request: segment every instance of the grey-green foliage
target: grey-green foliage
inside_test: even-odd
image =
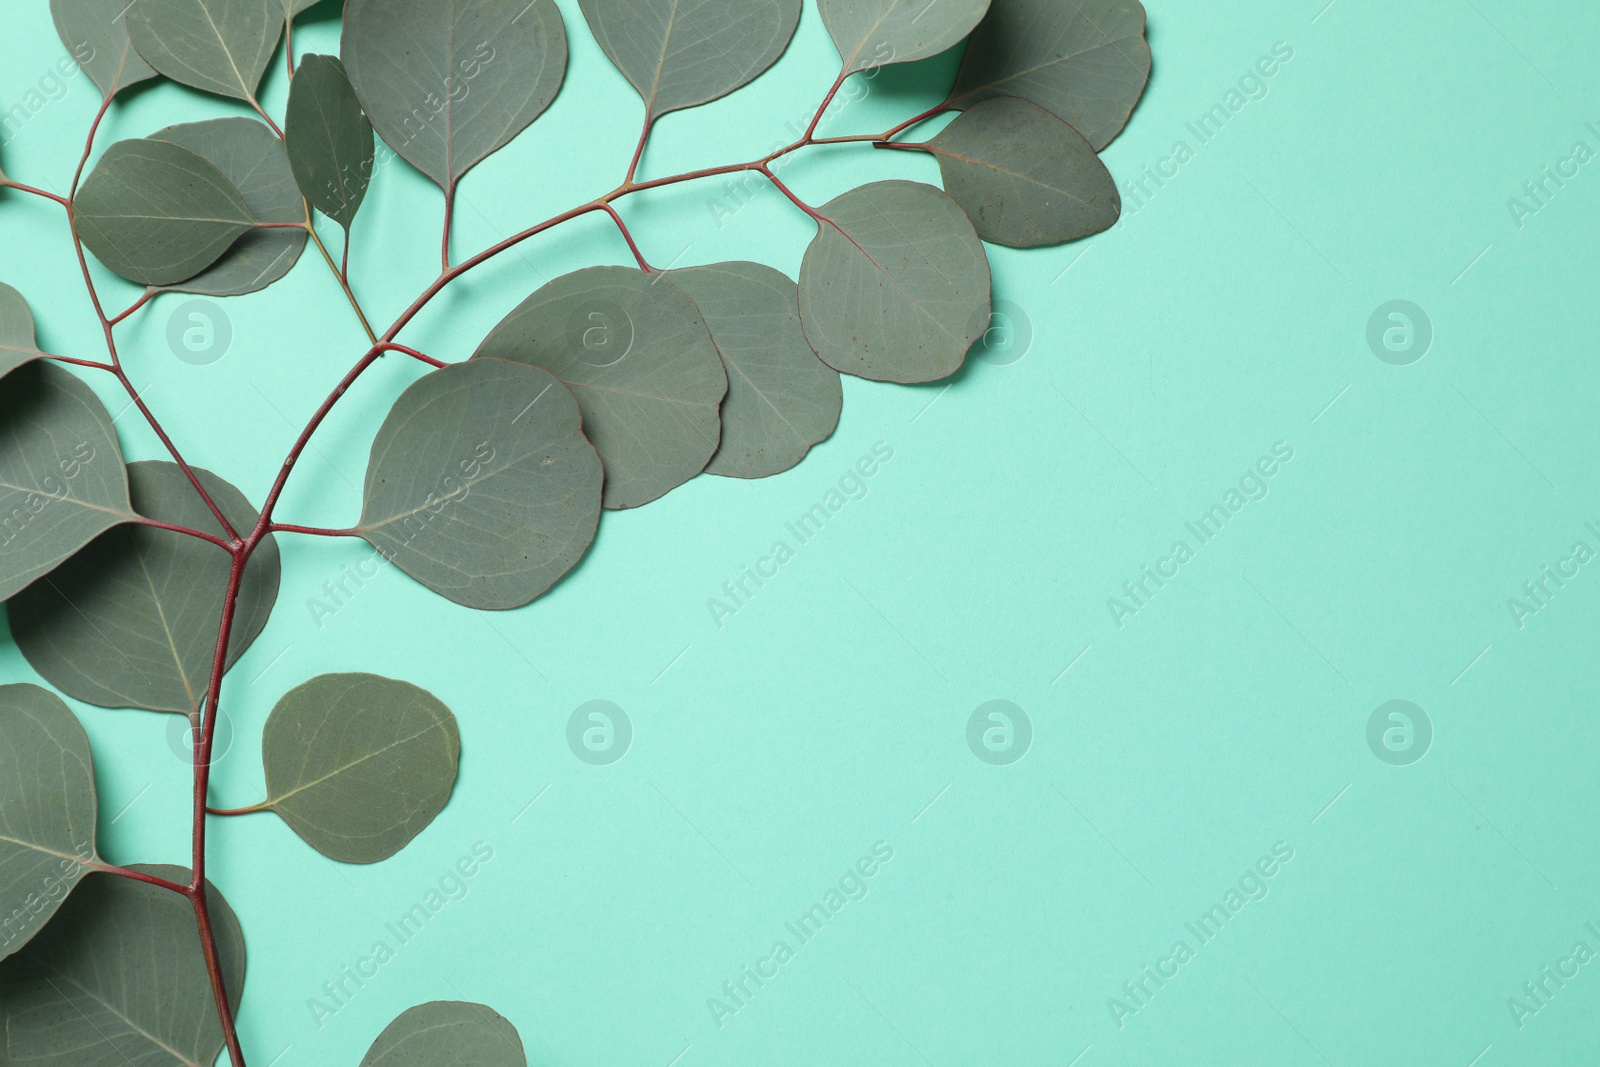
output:
[[[375,153],[373,130],[356,97],[342,63],[332,56],[308,55],[302,58],[293,81],[284,124],[285,138],[294,178],[306,199],[348,231],[368,189]]]
[[[220,547],[185,534],[143,526],[126,526],[110,532],[11,600],[10,619],[15,641],[35,671],[71,697],[103,707],[143,709],[189,715],[199,709],[210,675],[231,560]],[[141,515],[222,536],[223,531],[180,470],[172,463],[151,461],[131,464],[132,502]],[[232,665],[265,626],[277,594],[281,568],[277,545],[269,538],[252,558],[243,578],[227,662]],[[197,470],[198,477],[236,528],[248,533],[257,515],[239,491],[209,471]]]
[[[34,318],[26,299],[13,287],[0,282],[0,378],[26,363],[42,357],[46,354],[39,349]]]
[[[912,62],[934,56],[959,44],[974,29],[989,7],[991,0],[817,0],[820,13],[843,59],[845,73],[853,73],[892,64]]]
[[[266,0],[138,0],[127,7],[128,30],[140,55],[158,72],[185,85],[244,101],[252,100],[283,32],[282,10]]]
[[[444,807],[454,787],[461,745],[454,716],[441,701],[414,685],[369,674],[322,675],[290,691],[278,702],[266,724],[262,741],[268,806],[311,846],[328,857],[346,863],[371,864],[393,856],[426,827]]]
[[[126,13],[130,5],[124,0],[50,0],[50,7],[58,34],[67,48],[105,97],[112,97],[122,88],[156,77],[156,73],[135,50],[127,29]]]
[[[506,1019],[483,1005],[460,1002],[432,1002],[409,1009],[396,1019],[381,1033],[362,1060],[359,1067],[527,1067],[526,1055],[518,1032]]]

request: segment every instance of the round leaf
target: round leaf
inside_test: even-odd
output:
[[[1028,99],[1068,122],[1099,152],[1124,128],[1149,79],[1152,57],[1145,37],[1146,13],[1138,0],[994,0],[990,13],[970,40],[958,79],[949,101],[953,107],[969,107],[998,95]]]
[[[51,0],[50,7],[58,35],[82,68],[108,99],[122,88],[156,77],[156,73],[134,49],[126,24],[127,3],[123,0]]]
[[[729,94],[763,73],[784,53],[797,27],[803,3],[799,0],[579,0],[594,35],[610,59],[644,99],[649,123],[669,112],[701,105]]]
[[[456,603],[483,611],[521,607],[543,594],[578,563],[593,541],[599,521],[604,474],[599,455],[582,433],[580,408],[569,390],[543,369],[500,360],[482,360],[440,369],[420,379],[400,397],[376,438],[367,475],[363,516],[357,532],[409,575]]]
[[[1013,247],[1026,248],[1065,243],[1104,231],[1115,224],[1120,214],[1120,197],[1114,180],[1088,141],[1054,114],[1018,97],[992,98],[964,113],[924,147],[938,158],[947,192],[965,209],[983,239]]]
[[[332,56],[310,55],[303,57],[292,82],[284,128],[294,179],[309,202],[348,231],[368,189],[375,152],[374,133],[351,87],[342,63]]]
[[[817,0],[821,16],[844,61],[845,74],[928,58],[950,49],[967,37],[983,18],[991,0]]]
[[[10,619],[15,642],[34,669],[70,697],[103,707],[138,708],[188,715],[198,709],[209,681],[232,560],[220,547],[185,534],[129,524],[103,536],[55,572],[36,582],[10,602]],[[129,467],[133,504],[142,515],[222,536],[222,529],[179,468],[167,462],[140,462]],[[230,667],[264,628],[277,594],[281,570],[277,545],[269,538],[254,555],[243,577],[229,650]],[[238,530],[250,530],[258,514],[235,488],[209,472],[196,470],[200,481]]]
[[[92,389],[72,374],[52,364],[36,363],[11,373],[0,388],[0,600],[8,599],[53,569],[107,530],[133,517],[126,471],[112,421]]]
[[[363,864],[376,863],[397,853],[431,823],[448,801],[457,776],[460,742],[454,715],[435,696],[411,684],[367,674],[321,675],[291,691],[280,700],[264,726],[263,756],[268,797],[266,804],[312,847],[335,861]]]
[[[717,449],[720,436],[719,406],[729,387],[720,356],[696,307],[682,291],[632,268],[596,267],[566,275],[541,288],[504,319],[480,346],[474,358],[495,357],[538,365],[571,387],[583,412],[583,427],[605,464],[604,506],[613,509],[637,507],[650,502],[702,472]]]
[[[506,144],[544,112],[557,95],[565,74],[567,51],[565,24],[553,0],[534,0],[526,5],[500,0],[348,0],[345,11],[342,53],[354,90],[377,132],[396,152],[449,192],[470,168]]]
[[[83,184],[75,200],[75,223],[78,234],[101,262],[124,278],[151,286],[167,285],[192,278],[221,258],[233,243],[257,223],[240,192],[215,165],[189,150],[164,140],[125,140],[112,145]]]
[[[722,426],[721,443],[706,470],[713,475],[759,479],[790,469],[801,461],[811,447],[832,435],[841,414],[842,392],[839,373],[820,361],[801,331],[796,283],[778,271],[758,263],[736,262],[674,271],[667,277],[695,301],[723,359],[730,387],[721,408]]]
[[[484,1005],[459,1002],[433,1002],[408,1009],[383,1031],[361,1062],[360,1067],[439,1067],[446,1064],[471,1065],[475,1067],[527,1067],[526,1055],[519,1035],[511,1023]]]
[[[24,364],[46,356],[38,347],[34,319],[27,301],[17,290],[0,282],[0,378]]]
[[[0,960],[16,952],[39,932],[96,859],[97,798],[89,740],[80,723],[57,696],[32,684],[0,686],[0,921]]]
[[[213,164],[236,187],[256,220],[273,223],[305,223],[307,214],[282,142],[263,123],[241,116],[171,126],[152,135],[150,139],[177,144]],[[194,277],[167,287],[174,291],[216,296],[235,296],[258,291],[281,279],[296,264],[309,238],[304,229],[258,229],[241,237],[216,263]]]
[[[246,101],[252,101],[285,26],[281,6],[258,0],[140,0],[128,5],[128,30],[139,53],[158,72],[184,85]]]
[[[874,183],[844,194],[822,207],[818,234],[805,255],[800,279],[802,319],[806,336],[823,361],[841,371],[876,380],[911,384],[946,378],[960,368],[970,347],[987,332],[991,313],[991,275],[985,252],[970,220],[957,203],[933,186],[901,181]]]
[[[0,964],[0,1030],[4,1035],[5,1063],[35,1067],[189,1067],[213,1064],[224,1044],[192,905],[187,898],[164,888],[102,872],[86,879],[63,905],[55,919],[19,953]],[[207,883],[206,892],[228,998],[236,1010],[244,985],[246,964],[245,945],[237,917],[222,895]],[[186,868],[140,864],[131,869],[186,885],[192,876]]]

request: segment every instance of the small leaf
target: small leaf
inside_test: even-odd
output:
[[[168,889],[102,872],[85,879],[61,908],[55,919],[20,952],[0,964],[0,1033],[4,1034],[5,1063],[35,1067],[195,1067],[212,1064],[225,1045],[192,905],[187,898]],[[238,918],[221,894],[207,882],[206,892],[228,998],[236,1011],[245,981],[246,953]],[[192,877],[188,869],[163,865],[136,865],[130,869],[186,885]]]
[[[0,377],[31,361],[45,357],[45,353],[38,348],[34,318],[26,299],[13,287],[0,282]]]
[[[254,227],[256,220],[239,191],[216,166],[189,150],[162,140],[127,140],[111,145],[80,189],[75,200],[75,225],[79,236],[100,261],[125,279],[153,286],[166,285],[190,279],[220,259],[235,241]]]
[[[0,600],[8,599],[55,568],[102,533],[133,518],[126,471],[112,421],[92,389],[69,372],[50,364],[36,363],[11,373],[0,388]]]
[[[987,332],[991,313],[991,275],[985,252],[969,218],[955,201],[931,186],[901,181],[874,183],[846,193],[822,207],[818,235],[806,252],[800,278],[802,320],[806,336],[823,361],[839,370],[869,379],[909,384],[943,379],[959,370],[971,346]]]
[[[368,674],[330,674],[313,679],[284,695],[268,718],[263,735],[263,757],[268,798],[264,806],[274,811],[306,842],[327,857],[344,863],[371,864],[396,854],[430,824],[447,803],[455,783],[461,746],[455,718],[446,706],[429,693],[411,684]]]
[[[843,402],[839,373],[821,362],[807,341],[800,325],[797,285],[783,274],[759,263],[735,262],[673,271],[667,278],[695,301],[722,356],[729,381],[729,392],[721,407],[722,429],[720,445],[706,472],[727,477],[762,478],[796,466],[812,446],[829,437],[837,426]]]
[[[241,116],[171,126],[152,135],[150,139],[177,144],[213,164],[237,189],[255,218],[263,222],[303,224],[307,219],[304,202],[294,180],[283,144],[264,123]],[[258,229],[240,238],[216,263],[192,278],[164,287],[170,290],[212,296],[237,296],[261,290],[284,277],[297,262],[309,238],[304,229]]]
[[[587,20],[602,49],[644,99],[648,123],[669,112],[705,104],[735,91],[771,67],[787,48],[797,28],[802,6],[801,0],[703,0],[687,3],[682,0],[579,0]]]
[[[519,1035],[510,1022],[485,1006],[461,1002],[433,1002],[408,1009],[384,1030],[361,1061],[360,1067],[439,1067],[446,1064],[470,1065],[474,1067],[527,1067],[526,1055]]]
[[[959,44],[982,20],[991,0],[817,0],[822,17],[844,61],[845,75],[893,64],[912,62],[939,54]]]
[[[187,715],[196,711],[204,696],[211,670],[232,560],[220,547],[181,533],[130,524],[102,536],[57,571],[35,583],[10,602],[10,620],[15,642],[34,669],[54,686],[75,699],[109,708],[139,708]],[[180,469],[167,462],[140,462],[128,467],[134,505],[142,515],[222,536],[223,531]],[[264,627],[277,594],[281,570],[278,547],[269,537],[256,552],[244,573],[227,660],[229,666],[245,652]],[[238,530],[249,532],[258,514],[235,488],[209,471],[196,470],[201,483]]]
[[[88,736],[65,704],[53,694],[33,684],[0,686],[0,917],[0,960],[20,950],[47,922],[97,858],[95,846],[97,803],[93,765]]]
[[[651,502],[702,472],[717,449],[720,436],[719,406],[729,387],[721,359],[698,309],[683,292],[629,267],[595,267],[563,276],[538,290],[501,322],[482,344],[473,358],[495,357],[531,364],[549,371],[572,389],[583,411],[583,427],[605,464],[604,507],[615,509],[636,507]]]
[[[563,19],[553,0],[534,0],[527,4],[498,0],[349,0],[345,12],[342,53],[353,88],[377,132],[397,153],[449,192],[470,168],[505,145],[543,113],[557,95],[565,75],[568,47]]]
[[[960,116],[924,147],[937,156],[948,192],[968,213],[983,240],[1019,248],[1061,244],[1104,231],[1114,225],[1120,214],[1120,197],[1113,178],[1087,140],[1053,113],[1020,98],[998,97],[983,102]]]
[[[950,106],[966,108],[996,96],[1021,97],[1042,106],[1073,126],[1099,152],[1122,131],[1146,86],[1151,68],[1151,53],[1145,37],[1146,15],[1140,0],[992,0],[992,9],[969,43],[957,83],[949,99]]]
[[[359,533],[409,575],[456,603],[480,610],[503,610],[522,606],[542,595],[578,563],[593,541],[599,523],[604,475],[599,456],[582,432],[579,406],[569,390],[545,370],[502,360],[482,360],[440,369],[415,382],[398,400],[374,441]]]
[[[284,128],[295,180],[310,203],[348,231],[365,196],[371,176],[375,150],[372,126],[362,111],[341,62],[332,56],[308,55],[303,57],[293,79]]]
[[[272,58],[283,30],[282,7],[260,0],[138,0],[127,7],[128,30],[139,53],[157,71],[181,84],[244,101],[253,101],[262,77]]]
[[[106,98],[114,96],[120,89],[156,77],[156,73],[134,49],[126,24],[127,3],[123,0],[49,0],[52,16],[62,42]]]

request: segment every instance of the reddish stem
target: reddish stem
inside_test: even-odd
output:
[[[647,109],[643,129],[625,176],[624,184],[631,184],[634,180],[647,144],[653,128],[654,118]]]
[[[105,863],[90,863],[91,869],[103,873],[111,874],[152,885],[187,896],[189,892],[189,888],[169,880]]]
[[[8,179],[0,179],[0,188],[12,188],[22,192],[51,200],[63,206],[68,205],[68,200],[60,195]]]
[[[110,320],[110,325],[114,327],[124,321],[143,307],[156,295],[157,290],[153,288],[147,288],[144,294],[123,312]]]
[[[456,190],[453,180],[445,190],[445,200],[442,241],[441,246],[441,273],[448,273],[450,269],[450,246],[453,227]]]
[[[241,816],[268,811],[271,807],[270,802],[264,801],[258,804],[234,809],[216,809],[208,806],[206,810],[209,815],[225,817]]]
[[[238,547],[236,542],[231,542],[194,528],[169,523],[137,515],[132,521],[134,524],[177,533],[203,540],[231,553]]]
[[[930,119],[954,109],[954,101],[946,101],[911,119],[906,121],[886,132],[880,140],[888,141],[900,133]]]
[[[624,220],[611,204],[605,203],[601,208],[612,218],[641,269],[647,273],[656,273],[644,257]]]
[[[449,364],[407,346],[390,342],[377,344],[376,349],[381,352],[390,351],[400,352],[435,368],[442,368],[448,366]]]
[[[302,526],[273,522],[269,527],[270,531],[276,533],[281,532],[331,538],[356,536],[353,530]],[[214,814],[230,814],[226,812],[214,812]]]
[[[809,144],[827,110],[843,86],[849,75],[850,71],[846,68],[842,70],[839,76],[829,90],[806,130],[801,140]]]

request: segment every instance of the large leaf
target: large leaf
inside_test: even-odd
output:
[[[97,798],[89,739],[76,718],[57,696],[32,684],[0,686],[0,918],[0,960],[20,950],[46,923],[96,859]]]
[[[960,368],[970,347],[988,331],[991,312],[991,277],[987,258],[971,221],[956,202],[932,186],[889,180],[847,192],[824,206],[818,234],[805,255],[800,279],[802,320],[807,338],[823,360],[838,370],[875,380],[914,383],[943,379]]]
[[[376,130],[395,151],[449,192],[470,168],[506,144],[544,112],[557,95],[565,75],[567,46],[564,22],[553,0],[533,0],[529,4],[500,0],[348,0],[344,18],[342,55],[357,96]]]
[[[38,348],[34,318],[26,299],[13,287],[0,282],[0,378],[24,364],[47,355]]]
[[[519,1035],[510,1022],[483,1005],[460,1002],[433,1002],[409,1009],[392,1022],[379,1036],[362,1060],[359,1067],[468,1067],[527,1067],[526,1055]]]
[[[682,291],[631,268],[595,267],[561,277],[535,292],[495,328],[473,357],[497,357],[541,366],[572,388],[583,411],[583,429],[605,464],[604,504],[608,508],[632,508],[650,502],[703,471],[717,449],[720,436],[719,406],[729,387],[720,356],[696,307]]]
[[[0,387],[0,600],[7,599],[56,567],[103,532],[133,517],[124,462],[111,419],[92,390],[72,374],[51,364],[36,363],[13,372]]]
[[[1111,142],[1124,127],[1149,78],[1152,57],[1145,35],[1146,13],[1138,0],[994,0],[990,13],[970,40],[958,79],[948,102],[963,109],[995,96],[1014,96],[1031,100],[1071,124],[1098,152]]]
[[[50,7],[58,35],[82,68],[101,91],[108,99],[122,88],[156,77],[156,72],[135,52],[126,24],[127,0],[50,0]]]
[[[673,271],[668,278],[695,301],[723,358],[729,382],[728,394],[721,407],[722,427],[720,446],[706,469],[713,475],[760,479],[794,467],[814,445],[832,435],[841,414],[842,392],[839,373],[821,362],[806,340],[800,324],[797,287],[792,280],[770,267],[745,261]]]
[[[126,279],[152,286],[168,285],[191,278],[220,259],[235,241],[254,227],[257,221],[239,191],[216,166],[190,150],[164,140],[124,140],[109,147],[75,197],[75,225],[79,236],[102,263]]]
[[[372,126],[362,111],[341,62],[335,57],[309,54],[302,59],[293,79],[284,128],[293,175],[306,199],[348,231],[365,196],[371,176],[375,150]]]
[[[245,101],[253,101],[261,79],[272,58],[284,28],[281,8],[264,0],[138,0],[128,6],[128,30],[139,53],[158,72],[185,85]]]
[[[580,5],[602,49],[644,99],[648,123],[672,111],[701,105],[731,93],[763,73],[784,53],[797,28],[802,6],[801,0],[580,0]]]
[[[582,433],[580,408],[570,391],[550,374],[537,368],[503,360],[479,360],[434,371],[411,386],[397,402],[373,443],[359,533],[410,576],[459,604],[486,611],[520,607],[543,594],[578,563],[593,541],[599,522],[604,475],[599,455]]]
[[[210,1067],[225,1045],[193,909],[188,899],[168,889],[110,874],[96,874],[84,880],[55,918],[23,951],[0,964],[0,1029],[5,1035],[3,1064],[35,1067]],[[207,898],[229,1001],[236,1009],[245,981],[246,949],[237,917],[222,895],[207,883]],[[186,868],[161,865],[137,865],[131,869],[186,885],[192,876]]]
[[[254,216],[262,222],[302,224],[306,221],[305,205],[294,180],[283,144],[263,122],[243,117],[231,117],[169,127],[153,134],[151,139],[173,143],[192,151],[217,167],[237,189]],[[282,278],[296,264],[309,238],[304,229],[259,229],[242,236],[217,262],[196,276],[167,287],[172,290],[214,296],[236,296],[260,290]]]
[[[35,583],[11,601],[10,619],[15,641],[34,669],[70,697],[103,707],[138,708],[189,715],[203,700],[211,670],[232,560],[220,547],[185,534],[140,526],[124,526],[103,536],[57,571]],[[167,462],[140,462],[129,467],[133,504],[142,515],[222,536],[222,529],[179,468]],[[244,573],[229,649],[230,666],[262,631],[276,597],[281,570],[278,548],[269,537],[256,552]],[[237,490],[216,475],[199,469],[197,476],[237,530],[253,528],[257,514]]]
[[[1069,125],[1036,104],[1014,97],[999,97],[985,101],[961,115],[924,147],[938,158],[947,192],[965,209],[983,239],[1013,247],[1025,248],[1064,243],[1104,231],[1115,224],[1120,214],[1120,197],[1113,178],[1090,144]]]
[[[817,0],[822,17],[844,61],[845,74],[928,58],[950,49],[967,37],[984,16],[991,0]]]
[[[278,814],[301,838],[324,855],[341,862],[369,865],[396,854],[432,822],[448,801],[456,779],[461,745],[454,715],[436,697],[414,685],[369,674],[335,674],[318,677],[285,694],[268,718],[263,735],[263,757],[268,798],[264,806]]]

